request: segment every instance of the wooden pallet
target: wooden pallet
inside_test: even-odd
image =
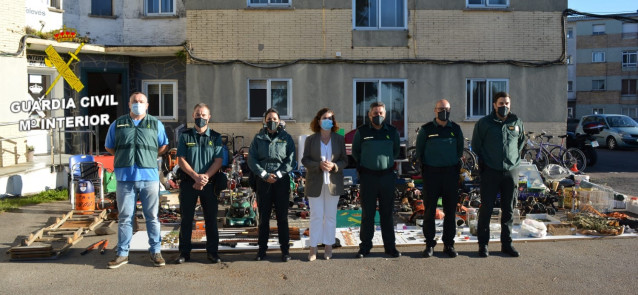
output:
[[[59,218],[56,218],[56,222],[35,232],[30,234],[26,239],[23,239],[20,246],[10,248],[8,252],[11,256],[11,260],[55,259],[81,240],[86,233],[93,230],[105,220],[107,215],[106,210],[91,210],[83,211],[73,210]]]

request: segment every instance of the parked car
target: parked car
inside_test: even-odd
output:
[[[567,121],[567,132],[575,132],[576,129],[580,120],[576,118],[568,118]]]
[[[584,134],[583,127],[584,126],[591,123],[599,123],[603,125],[602,130],[597,134],[593,135],[600,146],[604,146],[611,150],[618,148],[638,148],[638,123],[628,116],[616,114],[599,114],[595,115],[588,115],[582,117],[576,129],[576,134]]]

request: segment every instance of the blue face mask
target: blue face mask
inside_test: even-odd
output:
[[[144,103],[133,103],[131,106],[131,111],[136,115],[142,115],[146,113],[146,104]]]
[[[321,128],[325,130],[331,130],[333,126],[333,121],[330,119],[323,119],[325,120],[321,120]]]

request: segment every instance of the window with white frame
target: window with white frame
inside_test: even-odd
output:
[[[509,79],[466,79],[466,86],[467,97],[466,102],[466,117],[476,119],[480,118],[491,113],[493,96],[494,95],[499,92],[508,92],[509,86]]]
[[[568,81],[568,88],[567,86],[568,92],[573,92],[573,81]]]
[[[638,23],[624,23],[622,26],[622,38],[625,39],[636,39],[638,36]]]
[[[356,29],[371,29],[375,30],[398,29],[403,29],[407,28],[407,0],[353,0],[353,27]]]
[[[291,0],[248,0],[247,6],[251,7],[255,7],[272,6],[291,6]]]
[[[597,80],[592,80],[592,91],[598,91],[605,90],[605,80],[599,79],[595,79]]]
[[[396,127],[399,133],[401,138],[405,138],[407,134],[407,80],[399,79],[356,79],[354,82],[354,118],[355,126],[359,126],[369,123],[368,113],[371,103],[379,101],[384,103],[386,107],[386,117],[384,122]]]
[[[57,9],[62,9],[63,6],[62,1],[64,0],[48,0],[48,3],[49,7]]]
[[[605,52],[601,51],[596,51],[592,52],[592,62],[596,63],[599,62],[605,62]]]
[[[634,50],[631,51],[623,51],[622,58],[622,67],[625,68],[637,68],[638,51]]]
[[[112,0],[91,0],[91,15],[104,16],[112,16],[113,14]]]
[[[638,118],[638,107],[623,107],[621,110],[621,114],[624,115],[628,116],[635,119]]]
[[[147,15],[175,15],[175,0],[145,0],[145,10]]]
[[[592,114],[604,114],[604,109],[602,108],[592,108]]]
[[[622,79],[621,82],[621,95],[634,96],[636,96],[637,92],[637,80],[635,79]]]
[[[595,35],[601,35],[605,34],[605,25],[603,24],[596,24],[592,25],[592,34]]]
[[[466,0],[466,7],[471,8],[491,7],[498,8],[505,8],[509,6],[509,0]]]
[[[143,92],[147,95],[149,105],[148,109],[148,113],[160,119],[167,120],[176,120],[177,118],[178,96],[177,81],[167,80],[144,80],[142,83]]]
[[[567,31],[566,36],[568,39],[572,39],[573,37],[573,29],[571,28],[570,27]]]
[[[282,119],[288,119],[292,118],[292,94],[291,79],[250,79],[248,82],[248,115],[250,119],[262,119],[265,111],[270,108],[276,109]]]
[[[572,107],[568,107],[567,110],[567,117],[570,118],[574,118],[574,108]]]

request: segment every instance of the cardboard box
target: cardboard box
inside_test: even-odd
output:
[[[576,232],[576,228],[573,224],[569,224],[562,223],[558,224],[548,224],[548,233],[553,236],[568,235],[574,235]]]

